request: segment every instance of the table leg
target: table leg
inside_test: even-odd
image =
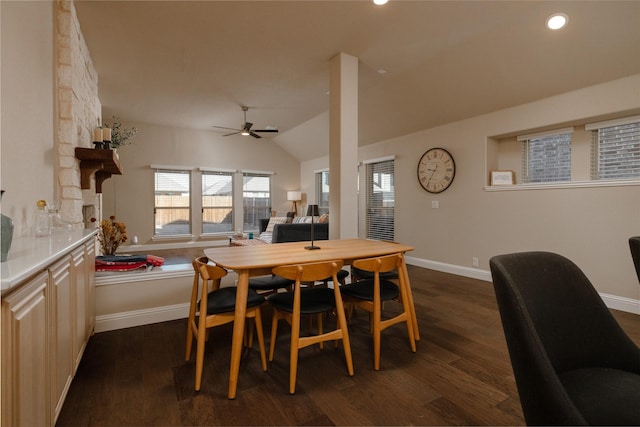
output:
[[[235,399],[236,395],[240,363],[243,346],[243,342],[246,308],[248,291],[249,271],[247,270],[237,271],[238,277],[235,314],[232,343],[228,397],[230,399]]]
[[[416,341],[420,341],[420,336],[414,302],[408,272],[406,265],[405,259],[403,254],[401,269],[400,273],[404,275],[407,286],[407,294],[409,302],[409,306],[414,330],[414,337]]]

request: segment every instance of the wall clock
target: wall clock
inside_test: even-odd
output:
[[[455,176],[456,169],[454,159],[448,151],[442,148],[432,148],[425,152],[420,159],[417,169],[418,180],[421,186],[427,191],[431,193],[440,193],[446,190],[451,184]]]

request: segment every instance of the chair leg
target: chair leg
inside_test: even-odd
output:
[[[277,309],[274,309],[273,312],[272,318],[271,337],[270,341],[269,362],[273,361],[274,354],[276,341],[278,322],[279,318],[279,314]]]
[[[297,373],[298,356],[299,350],[300,324],[300,319],[294,315],[294,318],[291,323],[291,331],[290,354],[290,394],[294,394],[295,392]]]
[[[205,345],[205,339],[204,322],[198,327],[198,333],[196,345],[197,348],[196,353],[196,367],[195,390],[199,391],[201,387],[202,374],[203,370],[204,355]]]
[[[263,328],[260,308],[258,307],[255,312],[255,325],[258,337],[259,348],[260,352],[261,360],[263,371],[267,372],[267,365],[265,348],[264,343]]]
[[[186,349],[185,356],[185,361],[189,361],[191,356],[193,339],[192,323],[191,319],[189,319],[187,327]]]
[[[381,308],[379,304],[378,306],[374,308],[374,312],[369,315],[373,317],[372,327],[373,325],[374,351],[374,370],[380,370],[381,336]]]

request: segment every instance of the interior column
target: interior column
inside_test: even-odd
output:
[[[330,68],[329,151],[330,187],[330,216],[329,239],[336,239],[353,238],[357,237],[358,217],[357,182],[358,177],[357,164],[358,142],[358,58],[341,53],[330,60]]]

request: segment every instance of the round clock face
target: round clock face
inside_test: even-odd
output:
[[[442,148],[432,148],[424,153],[420,159],[417,169],[417,174],[419,182],[424,189],[431,193],[440,193],[447,189],[451,184],[455,176],[455,163],[453,158],[449,152]]]

